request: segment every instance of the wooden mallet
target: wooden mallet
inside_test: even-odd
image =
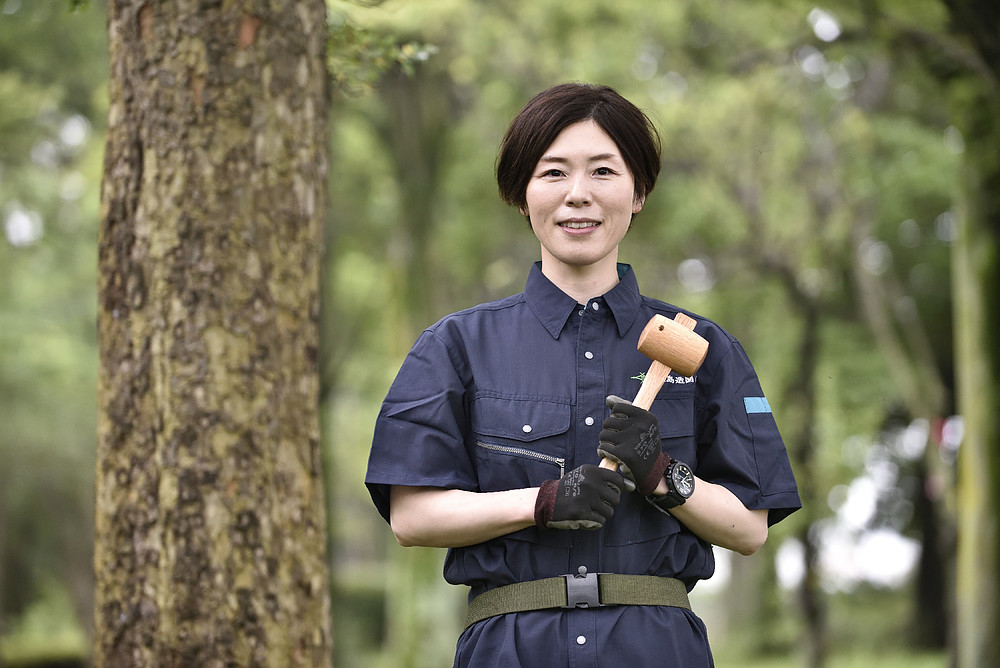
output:
[[[708,341],[694,332],[696,321],[683,313],[678,313],[672,321],[661,314],[654,316],[647,324],[641,333],[638,342],[638,350],[650,358],[652,362],[632,403],[645,410],[649,409],[659,391],[672,369],[685,376],[693,376],[701,366],[707,354]],[[601,468],[617,470],[619,464],[606,458],[600,464]]]

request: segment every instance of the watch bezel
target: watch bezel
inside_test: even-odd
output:
[[[678,460],[671,460],[665,472],[665,480],[667,488],[667,493],[662,496],[648,496],[647,500],[662,511],[667,511],[685,503],[688,498],[693,495],[694,487],[694,473],[690,466]],[[677,489],[674,478],[675,474],[681,466],[683,468],[679,475],[690,475],[690,479],[691,483],[690,488],[686,494]]]
[[[668,467],[668,473],[669,477],[668,486],[676,495],[682,499],[681,504],[692,495],[694,490],[694,477],[693,470],[685,463],[674,459]],[[686,491],[682,488],[687,487]]]

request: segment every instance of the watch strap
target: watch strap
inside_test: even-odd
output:
[[[647,501],[657,508],[662,511],[668,511],[668,510],[684,504],[686,500],[670,488],[668,481],[668,491],[666,495],[661,496],[649,495],[646,497]]]

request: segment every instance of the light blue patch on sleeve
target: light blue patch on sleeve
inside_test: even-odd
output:
[[[771,409],[767,400],[765,397],[744,397],[744,402],[747,414],[754,414],[771,413]]]

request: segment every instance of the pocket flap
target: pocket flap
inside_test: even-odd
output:
[[[571,408],[568,403],[545,399],[518,397],[506,397],[487,395],[481,395],[474,398],[472,412],[472,428],[476,434],[528,442],[566,432],[569,428]]]

